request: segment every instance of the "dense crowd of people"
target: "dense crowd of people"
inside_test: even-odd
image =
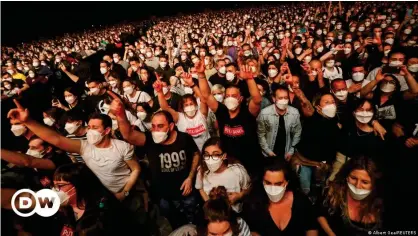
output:
[[[217,11],[161,19],[139,34],[135,33],[136,25],[122,25],[14,47],[2,47],[1,102],[4,115],[2,123],[2,231],[7,235],[180,235],[307,235],[363,235],[391,230],[416,232],[416,171],[418,152],[418,4],[411,2],[299,2],[252,8]],[[37,190],[50,187],[60,196],[60,211],[52,217],[19,217],[11,209],[13,193],[22,188]],[[101,59],[97,64],[88,61],[99,52]],[[134,40],[126,40],[121,34],[138,35]]]

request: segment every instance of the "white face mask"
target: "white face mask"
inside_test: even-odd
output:
[[[11,126],[11,130],[15,136],[20,136],[24,134],[26,132],[27,128],[24,126],[19,124],[17,125],[13,125]]]
[[[75,97],[73,96],[67,96],[69,97],[65,97],[66,102],[71,105],[72,104],[74,103],[75,99]]]
[[[150,58],[152,56],[152,52],[146,52],[146,57]]]
[[[229,97],[224,100],[224,102],[225,106],[229,109],[228,110],[234,111],[238,107],[239,103],[238,99],[237,99],[233,97]]]
[[[372,113],[374,112],[368,111],[361,111],[359,112],[355,112],[355,116],[357,120],[361,123],[365,124],[369,123],[371,119],[372,119],[374,114]]]
[[[66,123],[65,128],[65,129],[69,134],[73,134],[81,125],[82,124],[78,125],[75,123]]]
[[[351,48],[344,48],[344,54],[346,54],[346,55],[351,53]]]
[[[49,117],[43,119],[44,124],[46,124],[48,126],[52,126],[55,122],[55,120]]]
[[[295,52],[297,55],[301,54],[302,50],[302,48],[297,48],[296,47]]]
[[[270,69],[269,71],[268,69],[268,74],[270,78],[273,78],[277,76],[278,72],[278,71],[274,69]]]
[[[210,172],[215,172],[219,169],[223,162],[223,159],[221,158],[217,160],[216,161],[211,158],[209,160],[205,160],[205,162]]]
[[[226,75],[226,79],[230,82],[234,80],[235,76],[235,74],[231,72],[227,72]]]
[[[335,117],[336,113],[336,111],[337,109],[335,104],[329,104],[325,106],[322,109],[322,113],[326,116],[330,118],[331,118]]]
[[[95,87],[94,88],[90,88],[90,91],[91,95],[96,95],[100,92],[99,88]]]
[[[243,55],[244,53],[244,56],[248,57],[252,55],[252,52],[248,50],[246,51],[244,51]]]
[[[334,60],[330,60],[326,62],[326,67],[330,68],[334,67],[335,63],[335,61]]]
[[[371,190],[359,189],[357,188],[353,185],[347,182],[349,188],[349,192],[352,198],[359,201],[362,200],[368,196],[371,192]]]
[[[279,202],[283,197],[285,193],[286,187],[279,186],[267,185],[264,184],[264,188],[270,200],[270,201],[275,202]]]
[[[399,67],[403,65],[403,63],[399,61],[391,61],[389,64],[390,67]]]
[[[32,156],[36,158],[42,158],[45,154],[36,150],[34,150],[28,149],[26,153],[28,155]]]
[[[147,113],[145,112],[137,112],[137,116],[141,121],[145,120],[145,119],[147,115]]]
[[[87,132],[87,140],[89,144],[94,145],[98,144],[104,137],[99,131],[90,129]]]
[[[184,107],[184,112],[185,112],[187,116],[192,117],[196,114],[197,111],[196,106],[192,105],[190,106],[188,106]]]
[[[114,89],[116,87],[117,83],[116,81],[112,80],[113,81],[109,81],[109,83]]]
[[[152,134],[153,141],[158,144],[164,142],[168,137],[168,131],[166,132],[157,131],[153,131]]]
[[[113,62],[118,63],[119,62],[119,58],[116,57],[112,59],[115,61]]]
[[[320,53],[323,51],[324,47],[322,45],[321,47],[317,48],[317,52]]]
[[[221,94],[215,94],[214,97],[218,102],[222,103],[224,99],[224,96]]]
[[[64,192],[60,190],[58,190],[54,188],[53,191],[55,191],[57,194],[60,200],[60,206],[67,206],[69,202],[70,197],[74,195],[75,193],[71,195],[68,194],[68,192],[70,192],[73,188],[74,190],[74,187],[72,188],[66,192]]]
[[[108,68],[100,68],[101,75],[102,74],[106,74],[108,70],[106,69]]]
[[[347,98],[348,92],[347,90],[341,90],[343,91],[339,91],[335,93],[334,93],[338,100],[339,99],[341,101],[345,100]]]
[[[275,104],[276,104],[277,108],[280,110],[285,110],[288,106],[288,104],[289,100],[287,99],[280,99],[278,100],[277,100]]]
[[[130,95],[133,93],[134,89],[131,85],[130,87],[127,87],[123,88],[125,94]]]
[[[389,38],[385,40],[385,42],[391,45],[394,43],[394,39],[393,38]]]
[[[308,63],[311,61],[312,57],[310,56],[306,56],[304,59],[305,62]]]
[[[357,73],[353,73],[352,76],[353,80],[357,82],[361,81],[363,80],[365,75],[363,74],[365,73],[359,72],[355,72]]]
[[[161,68],[165,68],[167,64],[167,62],[160,62],[160,64]]]
[[[387,93],[393,92],[394,91],[396,86],[394,84],[390,83],[382,83],[380,86],[381,91]]]
[[[408,70],[414,73],[418,72],[418,64],[412,64],[414,65],[409,65],[408,68]]]
[[[219,68],[218,72],[219,70],[219,73],[224,74],[226,74],[226,67],[224,66],[220,68]]]
[[[163,93],[165,96],[168,92],[170,90],[166,87],[163,87]]]
[[[365,29],[365,27],[362,26],[357,29],[361,32],[363,32]]]

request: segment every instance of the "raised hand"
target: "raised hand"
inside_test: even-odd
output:
[[[379,69],[376,75],[376,78],[375,78],[377,82],[379,82],[384,79],[385,75],[383,74],[381,69]]]
[[[249,66],[248,65],[244,65],[240,67],[239,76],[240,78],[245,80],[250,79],[254,78],[253,77],[252,71],[251,70]]]
[[[109,113],[114,115],[117,117],[118,117],[125,112],[125,107],[123,101],[113,92],[109,90],[106,92],[108,93],[111,98],[112,96],[112,101],[110,105]]]
[[[201,60],[195,64],[195,68],[196,68],[198,74],[201,74],[205,72],[205,69],[204,60]]]
[[[162,92],[163,85],[161,81],[157,79],[154,83],[153,86],[154,89],[157,93]]]
[[[14,102],[17,108],[12,109],[8,112],[7,117],[8,118],[10,119],[11,124],[18,124],[25,123],[29,118],[29,113],[28,109],[24,108],[16,99],[13,99]]]
[[[194,85],[194,84],[191,74],[184,72],[183,71],[182,77],[186,85],[190,87]]]

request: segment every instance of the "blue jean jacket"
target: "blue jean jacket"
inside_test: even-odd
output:
[[[258,128],[258,132],[259,142],[262,149],[263,155],[268,156],[268,153],[273,152],[279,126],[279,116],[276,110],[275,104],[272,104],[261,111],[257,119]],[[302,127],[300,121],[300,115],[298,110],[292,106],[288,106],[287,110],[284,116],[285,124],[286,136],[286,140],[285,153],[294,155],[294,148],[299,142],[301,137]]]

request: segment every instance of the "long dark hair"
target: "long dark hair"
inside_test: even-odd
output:
[[[282,171],[284,175],[285,179],[288,183],[286,187],[286,191],[290,191],[295,192],[300,191],[300,183],[298,178],[296,174],[292,169],[289,163],[282,159],[270,158],[265,161],[263,172],[261,179],[255,181],[253,188],[248,196],[244,201],[245,202],[244,206],[248,206],[250,211],[258,211],[261,209],[267,211],[270,203],[267,193],[265,191],[263,183],[263,178],[267,171],[277,172]]]
[[[324,206],[328,208],[328,213],[333,214],[341,210],[344,215],[345,211],[345,207],[348,203],[346,198],[348,189],[347,184],[347,178],[353,170],[365,170],[371,178],[372,188],[370,195],[360,202],[360,210],[361,222],[367,220],[367,216],[371,214],[375,217],[376,223],[380,223],[383,210],[383,201],[380,195],[382,190],[380,180],[382,176],[373,160],[364,156],[357,157],[354,157],[345,163],[337,174],[335,180],[328,185],[324,190]]]
[[[113,194],[104,186],[93,172],[83,163],[73,163],[71,164],[63,165],[58,168],[57,169],[54,174],[54,181],[66,181],[72,184],[76,190],[77,198],[77,207],[81,209],[88,205],[93,204],[98,204],[104,197],[108,199],[115,198]]]
[[[230,227],[234,235],[239,235],[240,230],[238,225],[237,216],[233,210],[229,202],[227,195],[227,189],[223,186],[219,186],[214,188],[213,188],[209,194],[209,200],[205,202],[203,207],[204,215],[204,219],[202,223],[198,225],[197,230],[199,236],[204,236],[208,235],[207,229],[208,225],[212,222],[218,222],[227,221],[230,223]]]

